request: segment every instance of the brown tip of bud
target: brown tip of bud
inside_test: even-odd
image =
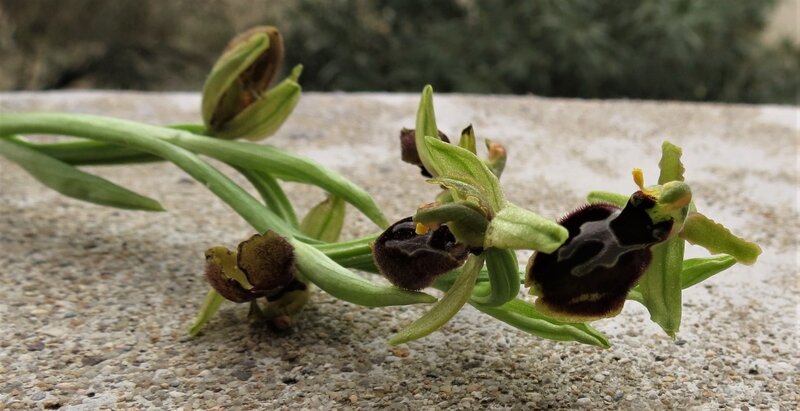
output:
[[[278,289],[291,283],[295,276],[295,259],[292,246],[282,237],[270,231],[262,235],[256,234],[249,239],[239,244],[238,251],[237,264],[253,287],[252,292],[264,292]]]
[[[457,242],[447,226],[443,225],[422,235],[416,233],[416,224],[408,217],[395,223],[378,238],[373,246],[373,258],[380,271],[393,284],[401,288],[412,290],[419,290],[430,286],[437,277],[463,265],[469,253],[467,246]]]

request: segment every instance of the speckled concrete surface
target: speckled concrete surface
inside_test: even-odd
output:
[[[202,187],[168,164],[90,170],[158,199],[170,211],[156,214],[114,210],[66,199],[42,187],[19,168],[0,157],[0,409],[399,409],[773,409],[796,410],[800,401],[800,365],[798,341],[798,158],[800,112],[797,108],[641,102],[582,101],[517,97],[438,96],[435,101],[441,129],[452,135],[471,121],[480,137],[491,137],[508,145],[511,159],[503,180],[511,200],[553,218],[581,204],[583,195],[593,188],[632,192],[631,167],[643,166],[646,179],[656,179],[660,142],[666,138],[684,147],[687,180],[693,187],[699,208],[734,231],[761,244],[765,252],[755,267],[738,266],[685,294],[684,323],[677,342],[666,338],[636,303],[629,303],[619,317],[595,323],[615,344],[608,351],[571,343],[557,343],[533,338],[466,308],[445,329],[423,340],[391,349],[385,337],[420,314],[422,307],[365,309],[317,294],[292,335],[279,335],[245,324],[246,306],[227,305],[198,338],[187,338],[185,332],[206,289],[201,277],[204,249],[217,243],[234,244],[252,234],[246,225]],[[374,193],[390,218],[402,218],[437,191],[423,183],[414,168],[397,161],[397,130],[414,124],[416,95],[347,94],[306,94],[293,117],[269,143],[303,153],[333,167]],[[2,111],[51,110],[104,114],[158,123],[196,120],[199,96],[192,94],[76,93],[0,94]],[[290,183],[287,190],[303,210],[323,198],[322,192]],[[346,236],[357,236],[372,230],[364,219],[350,216]]]

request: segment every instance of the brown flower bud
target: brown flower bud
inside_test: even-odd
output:
[[[284,288],[292,284],[295,279],[295,259],[292,246],[283,238],[272,232],[268,232],[263,235],[255,235],[249,239],[239,244],[238,253],[222,247],[214,247],[206,251],[206,278],[210,285],[221,295],[227,299],[239,303],[253,300],[260,297],[272,298],[282,292]]]
[[[400,133],[401,151],[401,160],[407,163],[419,166],[421,170],[422,175],[429,178],[432,177],[430,173],[425,168],[421,160],[416,147],[415,136],[415,130],[403,128]],[[438,137],[445,142],[450,143],[449,138],[439,130],[438,133]]]
[[[430,286],[437,277],[463,265],[469,253],[468,246],[456,242],[455,238],[446,225],[442,225],[434,230],[426,230],[421,234],[417,232],[417,224],[412,221],[412,217],[408,217],[397,222],[382,233],[373,245],[373,258],[381,273],[393,284],[401,288],[412,290],[419,290]]]

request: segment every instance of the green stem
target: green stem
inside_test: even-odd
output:
[[[249,181],[259,193],[265,202],[267,207],[272,210],[284,220],[296,228],[300,226],[293,207],[285,193],[276,179],[267,173],[251,170],[240,167],[234,167],[239,173],[246,177]]]

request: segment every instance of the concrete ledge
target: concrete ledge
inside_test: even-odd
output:
[[[436,95],[435,100],[440,129],[453,136],[471,122],[479,138],[491,137],[507,145],[510,153],[504,184],[511,201],[554,218],[582,204],[585,194],[592,189],[632,192],[631,167],[643,167],[646,181],[655,181],[661,141],[667,139],[683,147],[687,179],[696,195],[698,207],[739,234],[758,242],[765,252],[755,267],[738,266],[684,294],[684,322],[677,342],[665,337],[636,303],[628,303],[620,317],[595,323],[615,344],[608,350],[536,339],[491,320],[468,307],[441,331],[419,342],[390,349],[385,338],[418,316],[423,308],[365,309],[317,293],[292,335],[282,336],[245,324],[246,307],[229,304],[197,339],[186,338],[185,331],[205,293],[202,252],[219,243],[232,245],[252,234],[247,226],[210,193],[167,163],[90,170],[160,200],[169,212],[156,214],[113,210],[66,199],[46,189],[4,158],[0,163],[0,410],[45,408],[88,409],[394,409],[398,410],[578,408],[597,409],[798,409],[800,363],[798,337],[798,147],[800,143],[800,112],[798,108],[624,101],[589,101],[500,96]],[[404,217],[436,193],[412,167],[398,161],[398,129],[413,126],[418,96],[403,94],[307,94],[288,123],[269,143],[304,154],[338,170],[372,192],[392,219]],[[156,123],[197,121],[199,95],[174,93],[69,92],[0,94],[0,111],[51,110],[102,114]],[[288,184],[289,195],[305,210],[324,197],[317,189]],[[350,215],[346,237],[362,235],[373,230],[365,219]],[[704,255],[700,249],[690,249],[689,256]]]

